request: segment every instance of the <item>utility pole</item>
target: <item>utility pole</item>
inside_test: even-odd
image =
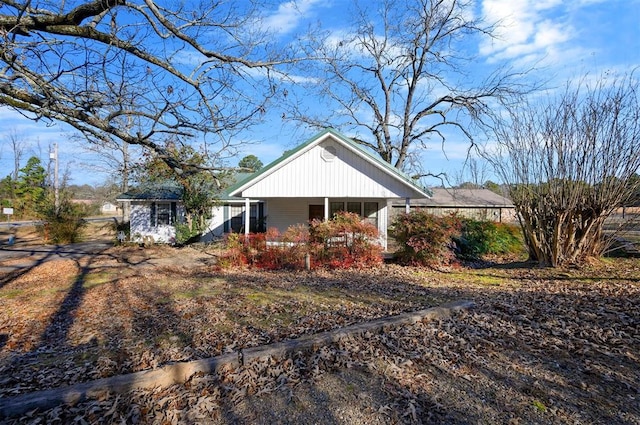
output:
[[[53,183],[54,187],[54,200],[55,210],[57,214],[59,211],[59,172],[58,149],[58,144],[54,142],[54,147],[53,152],[50,152],[50,159],[54,161],[54,179]]]
[[[123,165],[122,168],[122,178],[121,189],[122,193],[126,193],[129,189],[128,181],[129,177],[129,161],[130,161],[127,142],[122,142]],[[122,222],[128,222],[130,219],[131,201],[126,201],[122,203]]]

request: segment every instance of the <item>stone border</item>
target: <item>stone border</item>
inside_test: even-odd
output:
[[[247,349],[206,359],[172,364],[157,369],[116,376],[68,386],[22,394],[17,396],[0,400],[0,418],[5,418],[19,416],[35,409],[46,410],[64,404],[73,405],[88,399],[96,399],[111,393],[125,393],[132,390],[141,389],[165,388],[172,385],[184,383],[197,373],[207,374],[220,372],[226,369],[234,369],[267,358],[283,358],[296,352],[310,352],[350,336],[381,332],[388,328],[425,321],[448,318],[454,313],[470,309],[475,305],[472,301],[458,301],[435,307],[384,318],[312,335],[306,335],[294,340],[289,340]]]

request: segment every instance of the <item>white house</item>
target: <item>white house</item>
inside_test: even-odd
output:
[[[314,219],[327,220],[339,211],[355,212],[367,220],[378,227],[382,247],[387,248],[387,232],[390,201],[400,201],[409,209],[410,199],[421,199],[431,197],[427,190],[415,184],[410,178],[387,163],[367,152],[350,139],[333,129],[327,129],[258,171],[239,180],[221,195],[212,209],[212,218],[201,240],[207,241],[231,232],[258,232],[274,227],[282,233],[289,227],[296,224],[305,224]],[[175,225],[183,220],[184,210],[180,201],[180,191],[175,188],[163,188],[128,192],[119,196],[118,201],[131,202],[130,225],[131,239],[140,242],[150,237],[156,242],[175,242]]]
[[[160,188],[144,188],[123,193],[117,197],[117,202],[130,202],[130,211],[129,215],[130,225],[130,240],[136,242],[145,242],[150,240],[154,243],[174,243],[176,239],[176,233],[175,224],[183,222],[184,218],[184,208],[181,202],[181,189],[176,187],[164,187]]]
[[[101,210],[101,214],[105,215],[110,214],[117,214],[118,212],[118,206],[115,204],[107,201],[102,203]]]
[[[378,227],[382,246],[387,247],[388,207],[389,201],[402,200],[408,210],[411,198],[430,198],[427,190],[415,184],[410,178],[387,163],[365,151],[353,141],[330,127],[260,170],[228,188],[220,200],[223,205],[214,207],[209,234],[218,236],[231,230],[248,232],[256,228],[276,228],[282,233],[291,225],[308,222],[313,219],[327,219],[339,211],[355,212]]]

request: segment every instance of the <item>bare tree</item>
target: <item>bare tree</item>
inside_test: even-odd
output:
[[[601,255],[606,246],[603,230],[605,220],[630,197],[640,184],[632,178],[640,168],[640,84],[633,73],[626,76],[614,78],[604,76],[591,84],[585,79],[575,83],[569,83],[564,91],[556,97],[537,97],[535,101],[509,111],[508,117],[496,127],[497,150],[490,157],[500,175],[510,186],[512,199],[519,214],[531,258],[542,264],[554,266],[579,262],[588,257]]]
[[[14,129],[10,129],[5,137],[6,141],[6,145],[8,145],[13,155],[14,163],[13,171],[10,177],[15,181],[17,180],[19,171],[21,167],[21,163],[25,150],[25,142],[24,137],[20,134]]]
[[[468,188],[473,189],[482,188],[484,184],[488,179],[490,165],[485,161],[480,161],[477,157],[469,156],[462,166],[462,167],[452,178],[454,186],[461,188]]]
[[[197,140],[205,152],[232,148],[231,136],[260,118],[275,92],[267,77],[272,67],[280,61],[272,55],[259,29],[257,10],[253,2],[157,2],[153,0],[80,0],[60,2],[55,1],[1,0],[0,8],[0,103],[21,112],[28,118],[65,122],[92,139],[112,138],[154,150],[177,172],[189,171],[189,167],[176,160],[166,148],[166,140]],[[124,128],[123,123],[133,124]]]
[[[402,170],[409,171],[411,150],[424,148],[434,138],[444,143],[448,131],[456,131],[473,143],[473,135],[469,128],[473,122],[480,123],[491,115],[491,102],[505,102],[527,90],[516,82],[515,74],[499,68],[483,81],[476,81],[477,73],[472,76],[474,55],[463,42],[480,37],[490,37],[494,29],[474,16],[472,0],[385,0],[381,2],[368,2],[357,5],[351,20],[354,26],[351,32],[344,34],[314,32],[306,42],[307,55],[319,59],[308,63],[305,96],[312,90],[318,93],[318,100],[326,101],[326,107],[318,114],[305,108],[305,104],[297,99],[294,92],[289,97],[293,107],[289,117],[307,125],[321,127],[330,126],[339,127],[349,134],[355,133],[354,140],[378,153],[382,159]]]

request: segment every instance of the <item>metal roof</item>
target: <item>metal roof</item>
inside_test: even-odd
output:
[[[155,201],[177,201],[181,200],[182,194],[182,190],[180,187],[170,186],[153,186],[149,187],[136,188],[121,194],[116,199],[116,201],[130,201],[134,200]]]

